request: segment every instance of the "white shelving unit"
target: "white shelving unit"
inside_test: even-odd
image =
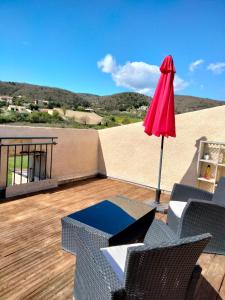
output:
[[[221,176],[225,176],[225,142],[217,142],[205,141],[201,141],[200,144],[198,159],[197,173],[198,175],[198,186],[209,191],[214,192],[215,188],[217,185],[217,183]],[[210,168],[210,178],[205,178],[205,175],[206,169],[209,164]],[[208,159],[204,156],[208,153]]]

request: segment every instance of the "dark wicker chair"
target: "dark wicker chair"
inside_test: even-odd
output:
[[[119,280],[105,257],[99,249],[95,248],[90,249],[85,241],[87,237],[85,230],[79,231],[78,236],[79,251],[77,256],[74,295],[75,300],[88,300],[129,299],[146,300],[150,299],[157,300],[192,299],[196,284],[201,273],[201,269],[196,263],[200,254],[210,239],[210,234],[205,234],[198,236],[183,239],[179,239],[167,225],[160,221],[155,220],[146,235],[143,246],[129,248],[126,259],[126,263],[123,283]]]
[[[225,254],[225,177],[222,177],[219,182],[214,194],[208,192],[197,188],[179,184],[175,184],[171,195],[171,199],[168,211],[167,222],[168,226],[181,238],[201,234],[207,232],[211,233],[212,238],[206,247],[204,251],[208,253]],[[180,204],[181,210],[180,212],[176,211]],[[182,207],[182,202],[187,203]]]

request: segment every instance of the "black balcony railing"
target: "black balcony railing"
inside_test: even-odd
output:
[[[56,143],[57,137],[31,137],[0,137],[0,186],[1,190],[3,190],[10,186],[43,180],[47,179],[52,178],[53,147]]]

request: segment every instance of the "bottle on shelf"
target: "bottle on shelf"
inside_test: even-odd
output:
[[[208,165],[205,171],[204,178],[209,180],[211,177],[211,167],[212,166]]]

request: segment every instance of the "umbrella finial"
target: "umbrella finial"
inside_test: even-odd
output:
[[[161,65],[160,70],[162,73],[166,73],[171,72],[175,73],[176,71],[174,64],[173,59],[171,55],[169,55],[165,57]]]

